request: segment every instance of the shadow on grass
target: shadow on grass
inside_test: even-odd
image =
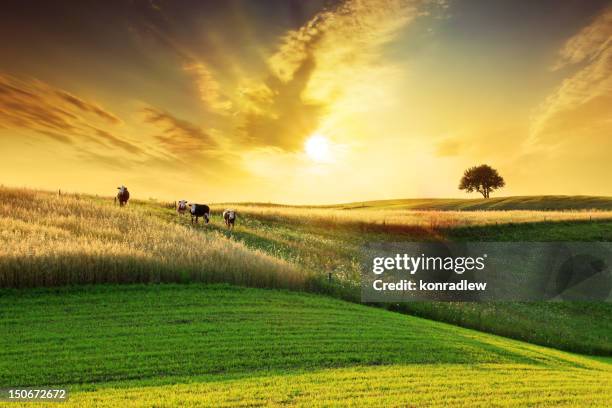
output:
[[[612,240],[612,221],[588,221],[577,220],[573,221],[565,221],[526,223],[514,223],[454,228],[441,230],[442,234],[448,239],[452,241],[513,241],[517,242],[524,241],[539,241],[543,242],[552,241],[570,241],[581,242],[585,241],[600,242]]]
[[[34,255],[26,257],[7,256],[0,258],[0,288],[53,287],[71,285],[152,283],[224,283],[241,286],[265,288],[279,288],[297,290],[309,290],[311,277],[304,275],[298,276],[268,269],[265,265],[233,264],[229,262],[221,262],[212,266],[196,263],[183,263],[179,260],[166,261],[156,258],[148,257],[95,254],[69,255],[64,254],[60,257],[49,255]]]

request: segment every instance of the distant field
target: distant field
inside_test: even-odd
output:
[[[480,210],[468,211],[446,210],[411,210],[382,208],[356,209],[332,208],[309,208],[299,207],[240,205],[230,206],[244,215],[249,215],[255,218],[268,221],[281,221],[294,224],[315,224],[328,227],[350,227],[354,229],[394,233],[401,232],[427,234],[433,235],[437,232],[441,233],[445,230],[475,226],[484,226],[504,224],[542,223],[547,222],[612,221],[612,211],[597,210],[547,211],[523,210]],[[218,206],[212,205],[213,209],[220,213],[226,206]]]
[[[312,222],[307,216],[299,219],[239,212],[238,225],[231,235],[232,239],[242,242],[248,247],[257,248],[301,267],[323,278],[317,291],[356,302],[360,301],[361,249],[367,242],[386,241],[405,241],[443,239],[473,241],[612,241],[612,221],[550,221],[543,223],[525,223],[488,225],[454,228],[422,228],[388,229],[356,224],[331,224]],[[544,345],[582,353],[612,355],[612,303],[550,303],[544,302],[522,303],[513,302],[483,303],[412,302],[401,305],[398,309],[404,312]],[[217,214],[206,230],[225,231],[222,221]],[[175,222],[188,223],[188,218],[171,217]],[[332,274],[332,284],[328,285],[326,281],[328,272]]]
[[[452,230],[463,228],[532,223],[545,223],[591,221],[612,221],[612,197],[572,196],[519,196],[485,199],[405,199],[370,201],[324,206],[295,206],[264,203],[228,203],[211,206],[218,211],[231,206],[243,214],[267,221],[280,221],[298,224],[317,224],[328,227],[350,227],[354,229],[394,233],[406,233],[421,238],[433,237],[438,239],[453,236]],[[456,238],[466,234],[462,232]],[[570,236],[568,240],[576,239]]]
[[[178,282],[221,282],[258,287],[274,287],[312,291],[356,302],[360,301],[361,246],[368,242],[381,241],[448,240],[533,241],[612,241],[612,221],[597,219],[607,212],[561,212],[560,218],[596,214],[593,220],[550,221],[551,213],[534,212],[533,217],[547,216],[547,222],[506,222],[503,217],[512,212],[471,212],[469,216],[484,214],[497,223],[457,226],[427,223],[394,226],[385,222],[362,220],[342,222],[317,217],[303,208],[289,215],[239,209],[238,224],[232,234],[226,231],[220,216],[221,207],[215,207],[211,224],[191,227],[188,216],[178,217],[172,204],[134,200],[126,209],[113,206],[112,199],[75,195],[64,195],[15,189],[0,189],[0,287],[50,286],[91,283]],[[582,304],[578,303],[503,303],[489,304],[420,302],[403,305],[398,309],[403,312],[557,348],[589,354],[612,355],[612,305],[605,303]],[[445,217],[448,212],[419,212],[424,219],[428,216]],[[332,211],[356,213],[353,209]],[[369,211],[374,218],[378,211]],[[459,218],[467,212],[457,212]]]
[[[537,211],[560,210],[612,210],[612,197],[598,196],[575,196],[553,195],[544,195],[540,196],[523,196],[483,198],[449,199],[426,198],[422,199],[399,199],[366,201],[341,204],[314,206],[289,206],[266,203],[245,203],[239,204],[246,206],[290,207],[311,208],[356,209],[388,209],[421,210],[465,211],[470,210],[533,210]]]
[[[407,199],[358,202],[338,205],[333,207],[348,208],[378,208],[424,210],[535,210],[539,211],[546,210],[612,210],[612,197],[579,196],[546,195],[544,196],[529,196],[495,197],[487,199]]]
[[[360,406],[368,403],[389,406],[423,405],[432,406],[604,406],[612,397],[612,364],[419,318],[318,296],[284,291],[196,285],[125,285],[54,289],[4,290],[0,294],[0,387],[42,385],[68,386],[71,390],[70,400],[61,406],[170,406],[174,405],[223,406],[283,405],[314,406]]]

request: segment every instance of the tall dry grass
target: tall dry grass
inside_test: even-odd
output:
[[[297,223],[313,223],[330,226],[339,225],[354,225],[366,228],[371,227],[378,229],[408,228],[443,229],[483,225],[519,223],[602,220],[612,220],[612,211],[583,210],[571,211],[496,210],[476,211],[416,210],[386,209],[351,209],[253,205],[233,205],[239,214],[247,214],[260,219],[268,219],[274,221],[291,221]],[[212,206],[213,211],[221,211],[225,206]]]
[[[220,233],[211,232],[203,233],[175,223],[169,223],[146,214],[135,207],[121,208],[89,198],[72,195],[68,196],[22,189],[0,188],[0,287],[24,287],[100,283],[163,282],[219,282],[258,287],[303,288],[309,278],[290,264],[259,251],[250,250],[240,243],[228,239]]]

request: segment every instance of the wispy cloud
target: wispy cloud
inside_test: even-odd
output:
[[[260,68],[245,74],[241,67],[233,72],[232,57],[225,55],[220,61],[218,53],[205,53],[186,36],[170,15],[158,7],[151,19],[138,26],[138,35],[153,39],[155,43],[176,56],[180,70],[192,80],[206,112],[221,115],[214,119],[234,143],[234,148],[244,150],[269,147],[291,152],[301,150],[305,139],[320,127],[322,120],[341,109],[346,116],[348,107],[358,105],[345,100],[357,97],[367,97],[371,90],[377,88],[375,83],[364,87],[364,82],[378,77],[382,83],[390,70],[388,59],[383,58],[383,47],[397,37],[401,29],[417,17],[427,12],[428,5],[438,6],[445,1],[437,0],[345,0],[321,10],[300,26],[281,34],[276,45],[257,55],[264,61],[242,61],[236,67],[255,66]],[[218,69],[219,63],[227,68],[223,75],[219,75]]]
[[[206,107],[217,113],[228,113],[232,107],[232,102],[223,96],[221,90],[221,86],[212,73],[209,67],[207,67],[203,62],[192,62],[184,64],[183,68],[185,71],[193,76],[198,89],[201,100]]]
[[[560,58],[552,69],[560,69],[572,64],[576,64],[588,60],[592,61],[608,50],[612,43],[612,6],[606,9],[587,26],[583,28],[580,32],[568,40],[560,52]]]
[[[131,27],[131,33],[144,46],[149,44],[142,39],[150,40],[172,54],[178,61],[180,71],[188,76],[195,86],[204,108],[211,113],[227,115],[232,107],[232,101],[228,98],[213,69],[208,63],[182,41],[177,34],[178,23],[174,23],[172,18],[165,14],[160,4],[150,4],[151,8],[154,12],[152,18],[146,19],[138,24]]]
[[[105,130],[93,127],[92,128],[96,136],[112,145],[134,154],[141,154],[145,152],[142,149],[135,145],[120,138]]]
[[[301,149],[306,138],[318,128],[323,117],[333,113],[337,101],[350,91],[351,87],[359,86],[364,72],[374,69],[385,69],[384,62],[381,57],[383,46],[397,36],[399,30],[423,12],[420,8],[426,1],[394,0],[349,0],[335,7],[321,11],[302,26],[283,35],[277,50],[266,60],[271,74],[260,86],[252,86],[240,94],[244,98],[237,104],[245,110],[239,113],[243,123],[240,128],[244,133],[247,145],[277,147],[288,151]]]
[[[271,77],[261,86],[243,94],[248,99],[245,107],[245,100],[242,104],[245,109],[237,114],[237,119],[240,124],[237,129],[242,133],[241,148],[263,147],[268,146],[290,151],[301,149],[305,137],[317,128],[321,116],[325,111],[325,104],[323,103],[305,101],[302,97],[315,67],[315,62],[311,59],[303,61],[299,69],[294,72],[292,78],[285,82],[275,77]]]
[[[110,112],[105,110],[98,105],[94,103],[85,101],[82,99],[74,95],[62,90],[55,90],[56,93],[60,98],[84,112],[94,113],[94,114],[112,124],[121,124],[122,122],[119,118]]]
[[[147,107],[143,109],[143,121],[148,124],[154,126],[157,130],[155,137],[162,145],[164,149],[173,154],[178,158],[188,158],[215,151],[218,145],[212,136],[200,127],[186,120],[180,119],[165,111],[152,107]]]
[[[564,70],[570,72],[558,88],[545,101],[539,108],[535,116],[532,131],[533,140],[552,144],[564,141],[559,136],[569,137],[581,135],[577,130],[591,130],[598,134],[602,132],[602,125],[610,131],[612,124],[612,7],[608,7],[588,25],[567,41],[560,51],[558,61],[553,65],[553,70]]]
[[[246,176],[236,151],[225,145],[225,141],[215,130],[207,130],[187,120],[179,118],[171,113],[155,107],[149,106],[142,110],[142,121],[154,130],[153,138],[158,142],[162,150],[160,156],[150,160],[149,164],[172,171],[188,169],[188,177],[206,177],[207,181],[218,183],[231,181],[233,177]]]
[[[123,122],[115,115],[94,102],[89,101],[35,79],[24,80],[0,73],[0,127],[9,129],[13,128],[33,131],[57,141],[68,144],[93,142],[99,145],[105,146],[109,149],[116,148],[131,154],[142,154],[144,151],[128,140],[118,137],[102,127],[118,125]]]
[[[399,30],[422,12],[418,9],[426,2],[417,0],[349,0],[332,9],[322,11],[300,28],[288,32],[282,39],[278,52],[269,58],[268,63],[273,73],[283,81],[288,81],[306,60],[313,57],[319,70],[330,70],[348,65],[367,62],[380,56],[380,47],[394,38]]]

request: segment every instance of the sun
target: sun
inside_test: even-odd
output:
[[[314,161],[319,162],[325,162],[330,160],[330,144],[328,139],[324,136],[317,134],[313,134],[305,143],[305,151],[309,158]]]

